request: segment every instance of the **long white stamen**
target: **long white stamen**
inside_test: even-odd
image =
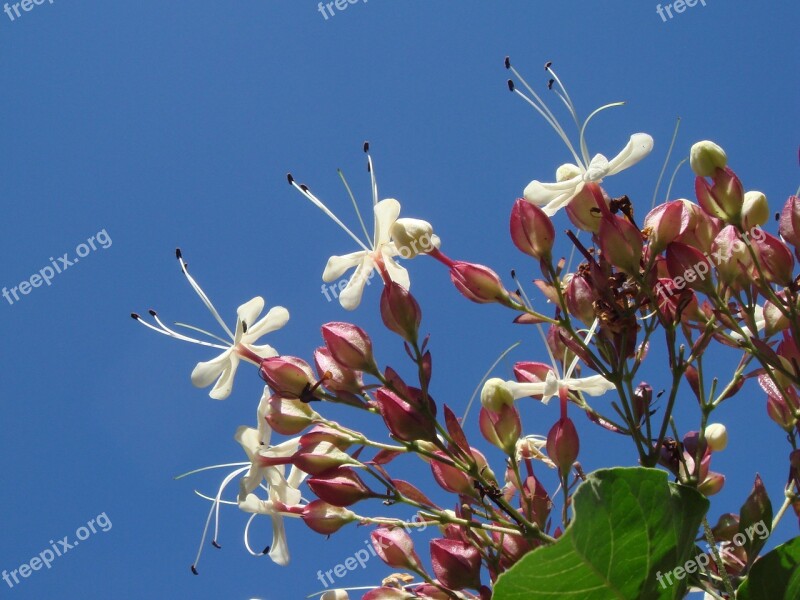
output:
[[[540,106],[539,106],[519,90],[514,87],[513,91],[531,105],[551,126],[562,140],[572,154],[575,160],[577,165],[581,167],[585,170],[588,166],[583,163],[563,129],[557,123],[555,124],[550,120]]]
[[[252,514],[248,520],[244,530],[244,543],[247,550],[251,555],[256,556],[261,556],[266,555],[268,551],[269,546],[266,551],[255,552],[251,548],[249,542],[249,529],[252,522],[257,515],[256,513]]]
[[[674,171],[667,189],[666,198],[669,199],[673,185],[679,170],[684,164],[690,160],[690,158],[686,157],[678,163]]]
[[[565,131],[547,105],[536,92],[516,70],[513,66],[508,63],[508,68],[536,100],[538,104],[526,96],[515,88],[513,90],[537,110],[540,114],[556,132],[569,149],[575,159],[577,164],[585,169],[588,168],[588,162],[584,165],[571,143]]]
[[[345,187],[353,205],[363,231],[365,235],[365,239],[369,245],[370,236],[365,225],[362,215],[359,209],[358,204],[350,187],[341,169],[338,169],[337,171]]]
[[[504,358],[514,349],[522,343],[520,342],[516,342],[500,354],[481,379],[475,389],[469,401],[461,420],[464,422],[474,401],[486,380],[491,373]]]
[[[591,340],[594,335],[599,324],[599,319],[595,318],[583,342],[583,345],[587,347]],[[576,355],[569,367],[565,375],[565,379],[570,378],[580,358]]]
[[[184,328],[201,333],[219,341],[226,345],[226,348],[230,346],[229,341],[222,338],[210,332],[200,328],[187,324],[180,322],[175,322],[174,324],[175,326]]]
[[[547,338],[540,323],[537,323],[536,325],[548,354],[552,365],[554,374],[558,377],[559,373],[558,365],[553,353],[547,340]]]
[[[207,495],[197,490],[194,490],[194,493],[199,497],[205,500],[212,502],[216,502],[215,498]],[[237,501],[223,500],[219,500],[219,504],[235,506],[239,506]]]
[[[176,253],[182,271],[185,276],[194,290],[211,313],[226,333],[230,336],[231,340],[235,339],[234,335],[223,320],[206,294],[202,290],[199,285],[189,273],[185,262],[179,249]]]
[[[664,162],[655,187],[651,205],[651,210],[654,208],[659,189],[668,165],[676,140],[680,126],[681,118],[678,116],[672,138]]]
[[[580,129],[579,141],[582,151],[587,158],[590,162],[587,145],[585,139],[585,130],[592,118],[601,112],[607,109],[624,105],[624,102],[614,102],[602,106],[591,113],[586,119]],[[589,162],[587,162],[588,167]]]
[[[215,543],[218,531],[219,508],[220,500],[222,493],[227,486],[234,478],[248,470],[251,467],[248,466],[238,469],[227,475],[221,484],[210,510],[202,534],[198,551],[192,566],[195,571],[199,562],[203,549],[203,543],[206,537],[212,516],[216,510],[216,516],[217,514],[214,541]]]
[[[379,200],[376,176],[374,170],[374,166],[369,151],[369,143],[365,141],[364,150],[367,155],[368,166],[368,170],[370,174],[373,203],[373,208],[377,205]],[[374,233],[372,246],[375,248],[378,242],[377,235],[378,237],[377,224],[377,216],[373,211],[374,221]]]
[[[142,325],[156,332],[171,338],[189,342],[208,347],[212,347],[224,350],[228,350],[228,346],[222,346],[208,342],[198,340],[177,334],[174,332],[168,332],[147,322],[138,315],[134,314],[133,318]]]
[[[359,238],[337,217],[315,196],[310,191],[306,186],[301,186],[292,178],[290,181],[291,185],[322,211],[338,225],[366,252],[371,252]]]
[[[200,340],[178,333],[167,326],[158,316],[155,311],[151,311],[151,314],[158,325],[165,331],[174,337],[183,341],[187,341],[222,349],[226,349],[231,346],[223,339],[217,338],[226,345],[223,346]]]
[[[552,77],[555,82],[563,93],[567,106],[577,126],[579,127],[579,121],[576,109],[574,104],[566,89],[552,67],[548,64],[546,70]],[[558,90],[553,90],[557,92],[558,94]]]
[[[214,465],[208,466],[196,469],[182,474],[175,477],[174,476],[174,480],[178,480],[194,474],[210,470],[224,468],[235,467],[239,467],[252,464],[250,462],[246,462],[242,462]]]

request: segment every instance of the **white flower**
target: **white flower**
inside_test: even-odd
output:
[[[261,320],[257,319],[265,307],[264,299],[259,295],[237,308],[237,319],[235,330],[231,331],[222,319],[208,297],[188,272],[179,249],[177,255],[182,271],[192,287],[221,326],[230,341],[193,326],[177,323],[176,326],[195,331],[206,335],[221,343],[198,340],[177,332],[165,325],[159,318],[155,311],[150,311],[157,325],[151,325],[134,313],[133,317],[148,328],[173,338],[219,349],[224,352],[212,360],[198,363],[191,374],[192,383],[197,387],[214,386],[209,394],[212,398],[221,400],[227,398],[231,393],[234,377],[241,359],[258,365],[263,358],[277,356],[276,350],[269,345],[256,345],[257,341],[266,334],[283,327],[289,319],[289,313],[285,308],[278,306],[271,308]]]
[[[573,378],[572,374],[577,366],[579,358],[575,356],[565,373],[564,377],[559,377],[556,363],[551,353],[551,360],[554,368],[547,372],[545,382],[528,382],[506,381],[505,385],[511,392],[515,400],[527,396],[542,396],[542,403],[547,404],[552,396],[558,396],[561,390],[582,392],[592,396],[602,396],[608,391],[613,390],[617,386],[601,375],[596,375],[583,378]],[[598,325],[599,320],[595,319],[584,340],[584,345],[587,345],[593,336]],[[545,339],[545,347],[550,351]]]
[[[575,162],[563,165],[557,170],[557,183],[544,183],[534,180],[524,190],[525,199],[541,208],[548,216],[552,216],[561,208],[565,207],[583,188],[586,183],[599,183],[606,177],[617,173],[632,166],[649,154],[653,147],[653,138],[647,134],[639,133],[632,135],[628,143],[619,154],[610,160],[600,153],[591,158],[585,139],[585,131],[588,124],[593,117],[605,109],[623,105],[619,102],[605,105],[595,110],[580,124],[572,99],[548,62],[546,69],[551,76],[550,87],[566,106],[579,131],[578,151],[574,146],[551,110],[511,65],[507,58],[506,65],[530,93],[530,97],[520,91],[509,81],[510,89],[519,95],[535,109],[557,133],[572,154]]]
[[[328,283],[336,280],[349,270],[356,268],[346,286],[339,295],[340,304],[347,310],[353,310],[359,306],[365,286],[376,268],[386,277],[406,288],[410,288],[410,279],[407,270],[396,262],[395,257],[413,258],[416,253],[407,252],[403,253],[392,239],[392,229],[399,217],[401,206],[397,200],[389,198],[379,201],[378,190],[372,162],[368,154],[368,168],[370,172],[373,202],[374,224],[373,234],[370,238],[349,187],[345,180],[345,185],[356,209],[362,228],[367,240],[366,244],[357,236],[304,185],[297,183],[290,174],[289,183],[303,194],[306,198],[319,208],[346,232],[361,249],[348,254],[331,256],[326,265],[323,275],[323,280]],[[432,234],[426,246],[421,247],[418,252],[426,252],[439,246],[439,238]],[[364,151],[369,151],[366,143]]]
[[[749,325],[742,323],[741,328],[742,330],[748,338],[758,338],[758,333],[764,329],[766,325],[766,319],[763,306],[759,305],[755,305],[753,312],[756,330],[756,332],[752,331]],[[733,339],[737,341],[743,341],[744,337],[736,331],[729,331],[728,335]]]

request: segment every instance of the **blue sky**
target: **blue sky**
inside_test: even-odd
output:
[[[655,152],[641,164],[608,182],[610,193],[630,195],[640,216],[646,213],[677,116],[683,119],[673,164],[699,139],[711,138],[723,145],[747,188],[763,190],[775,211],[798,186],[798,3],[785,0],[772,3],[709,0],[663,22],[653,2],[357,2],[325,19],[313,1],[136,3],[53,0],[11,18],[0,12],[0,194],[5,212],[0,222],[0,286],[15,287],[65,254],[85,256],[12,304],[0,298],[2,529],[0,568],[10,571],[104,513],[111,524],[11,589],[0,581],[0,597],[134,598],[143,597],[295,599],[320,589],[315,572],[332,568],[364,545],[367,529],[345,531],[326,541],[295,521],[288,525],[294,563],[285,569],[246,554],[240,539],[245,517],[234,508],[223,513],[222,551],[207,547],[196,578],[189,571],[208,505],[191,490],[214,491],[222,473],[174,482],[173,476],[199,466],[244,459],[232,435],[239,424],[253,425],[261,386],[254,369],[241,371],[230,399],[217,403],[188,382],[193,364],[211,357],[206,351],[148,333],[127,315],[156,307],[164,318],[212,328],[215,324],[181,276],[173,254],[177,245],[225,318],[233,322],[236,307],[256,294],[288,308],[293,318],[269,340],[283,353],[310,358],[324,321],[351,319],[373,333],[382,363],[403,363],[396,338],[380,331],[376,286],[368,287],[362,308],[350,315],[322,295],[320,274],[328,256],[354,250],[346,235],[285,184],[288,170],[310,185],[348,224],[358,225],[335,170],[342,167],[364,207],[370,200],[361,142],[370,139],[382,194],[400,199],[405,213],[432,221],[449,256],[534,275],[506,236],[511,205],[530,179],[550,180],[556,167],[569,158],[563,145],[535,113],[507,91],[503,57],[508,54],[531,83],[544,90],[543,62],[552,60],[583,116],[607,101],[625,100],[627,105],[595,119],[589,133],[589,150],[614,155],[635,131],[649,132],[656,140]],[[423,258],[409,264],[435,358],[434,395],[460,412],[486,368],[511,342],[524,342],[496,372],[508,377],[513,360],[544,360],[539,342],[498,307],[472,305],[458,296],[441,266]],[[776,504],[786,475],[787,447],[778,428],[766,419],[763,394],[751,384],[718,413],[730,430],[731,446],[713,462],[729,479],[711,514],[738,510],[759,469]],[[579,418],[586,468],[635,462],[633,447]],[[527,405],[522,408],[528,433],[545,433],[555,419],[552,407]],[[368,568],[347,574],[345,585],[369,585],[390,573],[373,559]],[[694,400],[684,395],[679,414],[682,430],[692,428]],[[672,196],[691,195],[692,177],[687,168],[679,173]],[[665,370],[655,353],[647,379],[657,388]],[[777,534],[783,539],[796,534],[796,521],[789,515]],[[253,538],[270,541],[266,521]]]

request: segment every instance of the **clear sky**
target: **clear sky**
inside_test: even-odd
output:
[[[355,250],[347,236],[285,183],[288,170],[310,185],[353,228],[358,224],[335,170],[342,167],[363,207],[370,201],[361,143],[370,139],[382,196],[399,198],[406,214],[432,221],[448,255],[534,276],[531,268],[506,235],[511,204],[531,179],[551,180],[556,167],[569,159],[565,148],[533,110],[507,92],[503,57],[508,54],[530,83],[545,91],[544,61],[552,60],[583,116],[602,104],[625,99],[627,105],[596,118],[589,132],[589,151],[613,155],[638,130],[653,134],[657,145],[648,160],[608,182],[609,192],[631,196],[638,215],[646,214],[677,116],[683,119],[673,166],[698,139],[711,138],[723,145],[747,188],[765,192],[775,211],[798,186],[798,3],[708,0],[662,20],[653,1],[445,2],[357,1],[325,18],[312,0],[137,2],[49,0],[0,14],[0,198],[4,206],[0,227],[0,286],[16,287],[67,254],[78,261],[11,303],[0,297],[0,428],[1,569],[14,570],[65,536],[88,538],[12,588],[0,581],[0,596],[11,598],[217,598],[295,600],[322,588],[315,572],[332,568],[362,547],[369,531],[353,528],[326,541],[299,522],[288,523],[292,563],[287,569],[247,554],[240,540],[246,518],[233,507],[223,511],[220,551],[207,546],[196,578],[190,571],[208,505],[192,491],[214,492],[223,471],[173,482],[173,476],[200,466],[244,460],[233,434],[238,425],[254,425],[261,384],[254,369],[241,369],[231,398],[217,403],[188,382],[193,364],[214,354],[148,333],[127,316],[154,307],[166,318],[213,329],[216,325],[181,276],[173,254],[178,245],[224,317],[233,323],[236,306],[257,295],[290,309],[290,324],[268,340],[283,353],[310,358],[324,321],[351,319],[373,333],[380,361],[406,365],[397,338],[381,330],[374,284],[357,313],[348,314],[321,294],[321,273],[328,256]],[[472,305],[455,293],[442,266],[422,257],[409,265],[434,355],[434,396],[461,413],[473,389],[496,356],[516,340],[524,342],[495,373],[508,378],[513,360],[545,360],[539,341],[499,307]],[[787,447],[777,426],[766,419],[764,396],[752,383],[718,413],[729,428],[731,444],[712,464],[729,478],[710,515],[738,510],[759,468],[777,505],[787,472]],[[632,443],[599,430],[580,416],[585,468],[635,463]],[[530,404],[522,407],[527,433],[545,433],[555,420],[555,408]],[[375,584],[391,572],[375,560],[340,580],[346,586]],[[693,427],[694,399],[684,394],[678,420],[683,432]],[[647,377],[655,389],[663,385],[665,367],[655,350]],[[691,195],[692,175],[685,167],[677,177],[673,197]],[[254,543],[270,542],[268,520],[256,523]],[[798,532],[791,514],[777,532],[782,540]],[[93,519],[97,534],[79,529]],[[404,468],[427,478],[417,464]],[[467,428],[480,445],[474,421]]]

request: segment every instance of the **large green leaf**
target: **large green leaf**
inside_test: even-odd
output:
[[[797,537],[780,546],[758,559],[751,569],[748,577],[740,586],[736,596],[737,600],[797,600],[800,596],[800,537]]]
[[[574,497],[574,521],[556,543],[533,551],[498,579],[493,597],[497,600],[532,600],[541,599],[588,600],[633,599],[668,600],[684,597],[687,579],[673,580],[671,586],[663,576],[695,554],[694,540],[709,504],[706,498],[695,490],[668,482],[667,474],[660,470],[641,468],[616,468],[596,471],[579,487]],[[657,575],[662,575],[663,586],[657,582]]]

